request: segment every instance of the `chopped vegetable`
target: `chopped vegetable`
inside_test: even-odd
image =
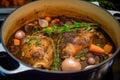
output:
[[[113,47],[111,45],[107,44],[104,46],[105,53],[106,52],[108,53],[111,52]]]
[[[47,20],[41,19],[37,20],[39,21],[39,25],[43,28],[48,27],[49,24]]]
[[[14,45],[20,45],[20,40],[18,39],[14,39]]]
[[[57,19],[53,19],[51,22],[51,24],[53,24],[60,21],[60,19],[56,18]]]
[[[87,59],[86,58],[85,56],[81,56],[83,57],[79,57],[81,58],[79,59],[83,61]]]
[[[79,27],[79,23],[75,21],[74,21],[73,25],[76,27]]]
[[[44,19],[48,21],[49,23],[51,21],[51,17],[45,17]]]
[[[85,54],[83,53],[79,54],[78,53],[75,57],[76,59],[80,59],[80,58],[85,56]]]
[[[71,30],[70,31],[70,26],[66,24],[65,23],[63,27],[65,32],[70,32]]]
[[[102,45],[98,43],[98,44],[95,45],[100,46]]]
[[[34,23],[30,23],[26,25],[30,26],[28,27],[32,26],[36,26],[35,25]]]
[[[85,26],[87,27],[84,29],[89,30],[92,28],[90,26]]]
[[[38,30],[36,31],[31,35],[35,35],[40,33],[40,31]]]
[[[82,67],[79,61],[76,59],[72,57],[71,57],[69,58],[68,58],[63,61],[61,66],[63,71],[70,71],[81,70]]]
[[[30,53],[24,53],[26,52],[22,53],[22,55],[25,55],[23,56],[27,58],[31,58],[31,57]]]
[[[86,64],[93,65],[97,62],[96,61],[95,58],[91,57],[89,57],[86,62],[88,63]]]
[[[20,54],[24,57],[25,56],[25,52],[23,52]]]
[[[37,46],[41,45],[40,44],[40,39],[36,38],[31,36],[32,37],[27,38],[25,42],[27,43],[29,47],[31,46],[30,41],[33,40],[35,41],[34,45]]]
[[[56,31],[57,27],[55,26],[51,27],[48,27],[43,29],[42,32],[47,33],[49,35],[50,35]]]
[[[105,50],[98,46],[94,44],[91,44],[89,50],[93,52],[100,53],[105,53]]]
[[[110,53],[109,52],[108,57],[112,57],[113,55],[114,54]]]
[[[90,26],[96,28],[100,26],[100,24],[96,23],[86,23]]]
[[[15,38],[19,39],[23,39],[21,38],[25,37],[25,32],[22,30],[18,30],[15,34]]]

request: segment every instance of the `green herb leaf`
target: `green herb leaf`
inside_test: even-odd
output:
[[[26,42],[30,49],[31,45],[30,42],[30,38],[27,38],[25,42]]]
[[[28,43],[30,40],[28,37],[25,42]]]
[[[64,28],[61,28],[56,31],[60,34],[64,32]]]
[[[66,24],[65,23],[63,27],[65,32],[70,32],[71,31],[69,26]]]
[[[48,34],[49,35],[53,34],[52,33],[52,30],[47,28],[45,28],[41,31]]]
[[[94,27],[99,27],[101,25],[98,23],[88,23],[89,26]]]
[[[33,35],[35,35],[40,33],[40,31],[37,31],[32,34]]]
[[[57,26],[53,26],[51,30],[51,32],[55,32],[57,28]]]
[[[95,45],[100,46],[102,45],[98,43],[98,44]]]
[[[79,23],[80,27],[84,27],[88,25],[87,24],[86,22],[81,22]]]
[[[80,23],[79,25],[79,22],[74,21],[74,24],[73,22],[74,27],[79,27]]]
[[[40,45],[40,39],[34,37],[30,37],[26,39],[26,42],[29,47],[31,47],[30,41],[34,40],[35,42],[35,44],[33,45],[38,46]]]
[[[91,30],[91,27],[90,26],[86,26],[85,30]]]
[[[86,54],[82,53],[75,56],[76,59],[80,59],[80,57],[86,56],[84,55]]]
[[[25,56],[25,52],[23,52],[20,54],[24,57]]]
[[[48,34],[49,35],[50,35],[56,31],[57,27],[58,26],[54,26],[51,28],[45,28],[41,31]]]

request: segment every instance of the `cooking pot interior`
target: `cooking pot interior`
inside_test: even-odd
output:
[[[7,44],[8,40],[13,33],[18,29],[29,22],[35,20],[39,18],[42,18],[46,16],[63,16],[63,15],[67,17],[74,17],[80,19],[86,20],[87,21],[94,22],[94,21],[99,23],[103,26],[101,27],[105,32],[109,33],[108,34],[112,39],[116,47],[117,48],[120,44],[120,34],[119,36],[120,29],[119,25],[115,19],[104,10],[101,8],[97,7],[97,6],[87,2],[78,0],[46,0],[42,0],[38,1],[32,2],[19,8],[12,13],[6,20],[3,25],[2,30],[2,40],[5,46]]]

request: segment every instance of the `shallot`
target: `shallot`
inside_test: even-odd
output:
[[[18,30],[15,34],[15,38],[19,39],[23,39],[21,38],[25,37],[25,32],[21,30]]]
[[[47,20],[41,19],[39,19],[38,22],[40,26],[44,28],[44,27],[48,27],[49,24]]]
[[[81,70],[81,65],[79,61],[72,57],[65,59],[62,63],[62,70],[65,71],[70,71]]]

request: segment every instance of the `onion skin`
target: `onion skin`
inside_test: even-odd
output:
[[[87,60],[87,64],[92,65],[94,65],[96,62],[95,58],[91,57],[90,56]]]
[[[65,59],[62,63],[62,71],[74,71],[81,70],[81,65],[79,61],[72,57]]]
[[[42,28],[47,27],[48,27],[49,24],[47,20],[41,19],[39,19],[38,22],[39,24]]]
[[[23,39],[21,38],[25,37],[25,32],[21,30],[18,30],[15,34],[15,38],[19,39]]]

